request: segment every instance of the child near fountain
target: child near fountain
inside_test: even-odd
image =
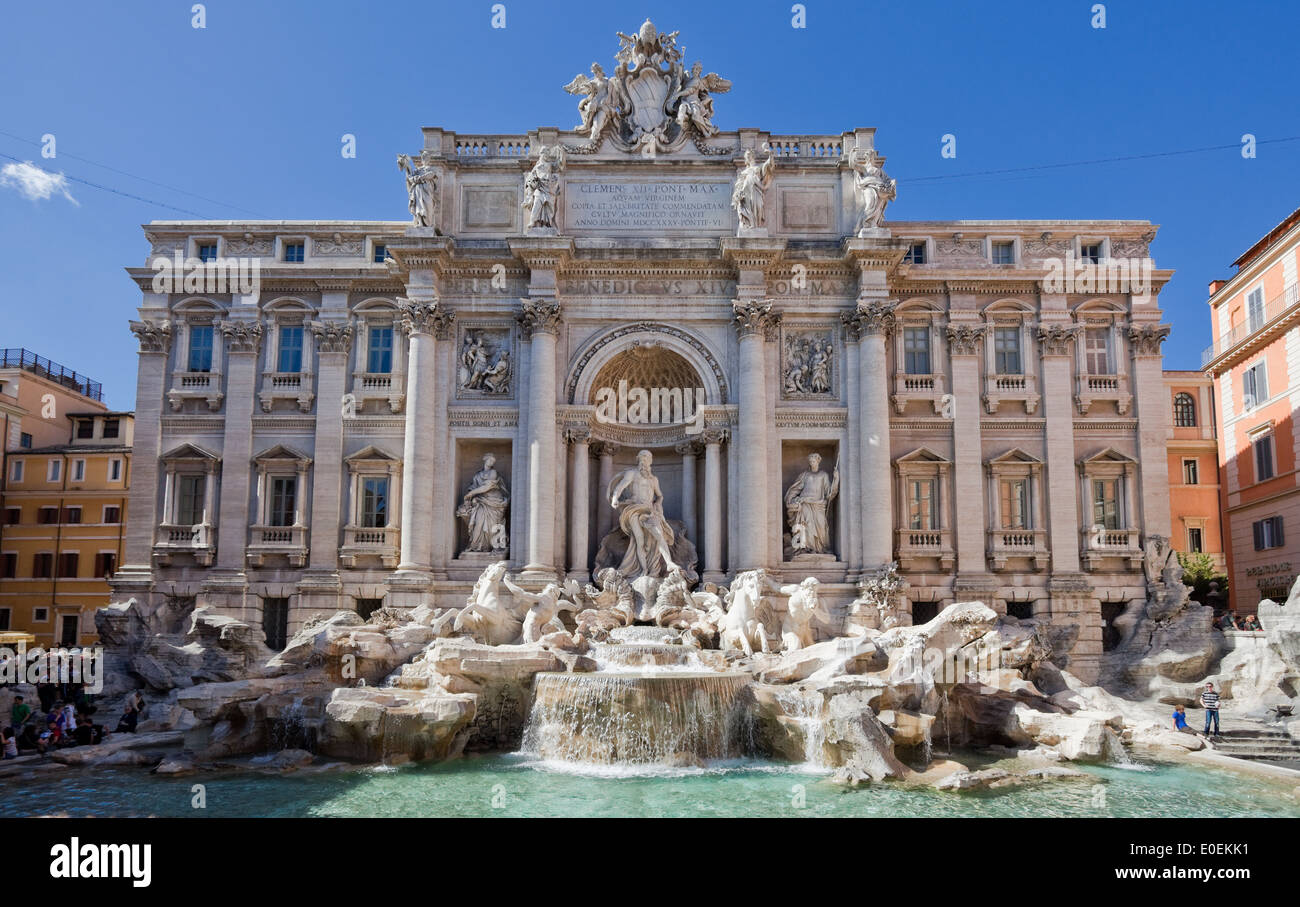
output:
[[[1188,725],[1186,721],[1185,711],[1182,705],[1176,706],[1172,716],[1174,730],[1184,733],[1193,734],[1194,732]]]

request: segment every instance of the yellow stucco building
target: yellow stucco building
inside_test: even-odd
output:
[[[26,350],[1,350],[0,355],[0,416],[4,425],[4,459],[0,482],[0,631],[26,631],[35,637],[37,645],[88,645],[97,641],[93,612],[110,601],[107,579],[121,562],[130,474],[133,414],[111,411],[103,404],[101,385]]]

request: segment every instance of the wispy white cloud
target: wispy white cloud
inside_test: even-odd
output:
[[[35,165],[30,160],[20,163],[9,163],[0,168],[0,187],[9,187],[15,189],[28,200],[35,201],[47,200],[57,193],[75,205],[80,205],[70,193],[67,180],[63,173],[51,173]]]

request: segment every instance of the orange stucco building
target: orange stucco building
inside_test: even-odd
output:
[[[1209,288],[1214,343],[1204,354],[1205,371],[1214,381],[1220,456],[1220,496],[1224,523],[1231,606],[1241,614],[1254,612],[1260,599],[1284,600],[1300,569],[1300,475],[1297,471],[1298,437],[1293,420],[1300,401],[1300,294],[1297,289],[1297,265],[1300,254],[1300,208],[1263,236],[1234,262],[1238,272],[1231,279],[1213,281]]]
[[[1220,490],[1213,380],[1203,372],[1167,370],[1163,373],[1171,411],[1170,424],[1174,427],[1167,448],[1171,518],[1171,543],[1175,550],[1184,553],[1203,553],[1209,555],[1221,571],[1226,567],[1220,516]]]

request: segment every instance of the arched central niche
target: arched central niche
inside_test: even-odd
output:
[[[586,403],[597,404],[597,395],[602,388],[618,389],[623,381],[630,388],[679,388],[683,389],[703,387],[701,379],[693,366],[681,355],[653,341],[638,340],[609,359],[599,370],[589,388]]]
[[[629,387],[703,387],[707,405],[719,405],[727,402],[726,379],[720,364],[705,344],[692,334],[675,326],[651,322],[640,322],[621,326],[597,336],[580,351],[566,381],[566,397],[569,403],[592,404],[600,387],[617,387],[620,378],[627,380]]]

